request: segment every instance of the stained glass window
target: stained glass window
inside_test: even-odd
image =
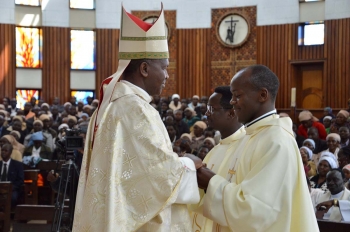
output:
[[[32,97],[36,97],[34,98],[39,99],[39,90],[17,90],[16,92],[17,108],[19,108],[23,109],[25,103],[30,101]]]
[[[41,29],[35,28],[16,27],[16,67],[37,68],[41,68],[41,63],[42,55],[41,57],[42,45],[42,40]]]
[[[95,8],[94,1],[95,0],[70,0],[70,8],[79,9],[93,9]]]
[[[84,30],[71,30],[71,69],[78,69],[91,70],[95,68],[94,60],[95,54],[95,33],[94,31]]]
[[[15,0],[15,4],[22,5],[36,6],[40,6],[41,4],[41,0]]]
[[[83,104],[88,104],[87,99],[87,97],[92,97],[93,99],[94,95],[94,91],[71,91],[71,96],[72,96],[76,97],[77,101],[82,101],[85,103]]]

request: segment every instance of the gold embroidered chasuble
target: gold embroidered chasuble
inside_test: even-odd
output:
[[[186,169],[176,154],[172,152],[172,147],[166,130],[156,110],[148,103],[152,100],[146,92],[130,83],[123,81],[117,83],[116,89],[97,129],[92,150],[90,151],[95,115],[91,119],[87,136],[77,195],[73,231],[177,231],[189,231],[191,226],[187,207],[183,204],[177,204],[182,181],[186,175]],[[192,196],[184,196],[181,203],[194,203],[199,201],[187,200]],[[195,187],[198,194],[194,168],[194,178],[192,183],[187,179],[188,184]]]
[[[235,167],[229,167],[230,163],[226,161],[234,156],[235,156],[235,150],[241,138],[245,137],[245,130],[243,126],[230,136],[222,140],[208,153],[203,162],[207,164],[207,167],[217,174],[221,176],[226,178],[228,173],[232,176],[230,173],[235,172]],[[192,222],[192,232],[198,232],[221,231],[229,231],[229,228],[221,226],[217,223],[203,216],[203,204],[205,196],[204,191],[200,189],[200,193],[201,199],[199,204],[194,205],[190,205],[191,214]]]
[[[262,119],[246,128],[246,135],[239,141],[234,153],[240,156],[235,167],[235,171],[230,173],[225,177],[216,174],[210,181],[204,199],[203,210],[203,215],[232,231],[268,231],[275,232],[296,231],[319,231],[306,182],[306,178],[298,148],[292,132],[292,121],[288,118],[280,118],[276,114]],[[228,160],[232,168],[236,160]],[[231,182],[227,180],[233,175]]]

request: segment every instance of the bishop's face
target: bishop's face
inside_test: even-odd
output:
[[[169,63],[168,59],[160,59],[158,60],[151,60],[148,62],[148,70],[147,68],[148,75],[145,79],[145,83],[146,91],[147,91],[149,95],[160,95],[162,91],[165,87],[166,82],[169,77],[167,70]]]

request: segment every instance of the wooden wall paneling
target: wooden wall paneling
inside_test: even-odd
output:
[[[208,95],[210,92],[209,82],[210,78],[210,47],[207,45],[210,40],[210,29],[182,29],[177,31],[178,40],[177,47],[177,91],[182,98],[189,98],[196,94],[200,96],[204,95]]]
[[[114,74],[117,70],[118,64],[119,40],[119,29],[96,29],[96,87],[95,91],[97,99],[99,96],[99,92],[100,86],[103,80]]]
[[[324,106],[328,106],[339,109],[347,107],[347,101],[350,96],[349,92],[350,86],[350,43],[348,38],[350,37],[350,19],[331,20],[325,21],[325,41],[324,45],[305,46],[298,46],[298,24],[275,25],[267,26],[259,26],[258,29],[257,63],[263,64],[269,67],[280,79],[281,85],[278,97],[277,96],[276,107],[285,109],[290,107],[290,89],[295,84],[293,79],[295,76],[294,64],[300,62],[324,62],[323,73]],[[299,94],[297,89],[297,95]]]
[[[5,24],[0,24],[0,98],[5,97],[11,97],[9,98],[15,97],[16,93],[15,94],[16,88],[16,61],[15,38],[15,25]]]
[[[48,27],[42,27],[43,43],[43,47],[42,52],[43,56],[42,73],[42,98],[47,102],[51,103],[54,97],[59,97],[62,103],[69,100],[70,96],[70,28]]]

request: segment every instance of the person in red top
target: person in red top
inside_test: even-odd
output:
[[[319,138],[323,140],[325,140],[327,136],[327,133],[323,124],[319,122],[317,118],[313,116],[311,112],[306,110],[299,113],[299,120],[301,123],[301,124],[298,129],[297,133],[301,136],[308,138],[308,137],[307,133],[309,128],[313,127],[317,129],[319,134]]]

